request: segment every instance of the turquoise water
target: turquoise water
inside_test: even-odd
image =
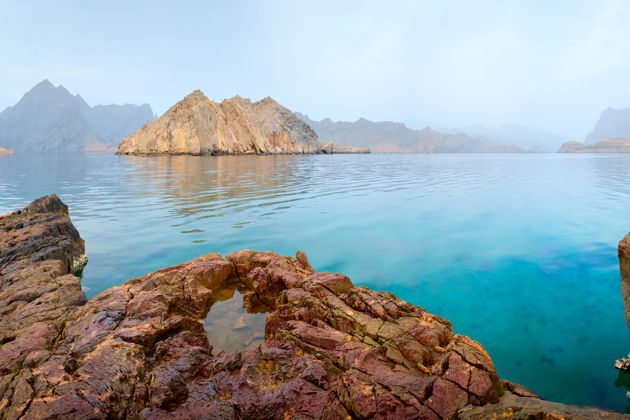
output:
[[[358,284],[394,292],[402,298],[451,320],[456,332],[472,336],[489,350],[501,376],[526,385],[550,400],[626,409],[625,388],[616,387],[617,372],[611,367],[615,359],[630,352],[630,341],[623,310],[615,245],[630,228],[630,155],[534,155],[368,155],[133,158],[104,155],[0,156],[0,214],[23,207],[36,197],[56,192],[70,207],[72,217],[86,242],[90,259],[82,282],[89,296],[133,277],[210,252],[227,253],[245,248],[291,254],[300,248],[308,254],[315,269],[346,273]]]

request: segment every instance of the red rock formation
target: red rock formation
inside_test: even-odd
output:
[[[83,243],[71,224],[65,206],[54,196],[38,200],[23,211],[0,218],[0,268],[2,272],[0,374],[0,419],[142,418],[155,419],[273,419],[306,418],[335,419],[360,418],[487,418],[491,417],[536,418],[586,417],[615,418],[622,415],[601,410],[545,402],[525,388],[499,379],[491,358],[479,343],[454,333],[449,322],[386,292],[376,292],[353,284],[345,275],[315,272],[302,252],[295,258],[246,250],[223,257],[211,253],[191,261],[157,271],[102,292],[86,303],[77,278],[70,273],[83,253]],[[239,288],[249,311],[268,311],[264,343],[254,349],[226,354],[212,350],[201,321],[226,289]]]

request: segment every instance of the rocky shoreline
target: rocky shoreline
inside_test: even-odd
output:
[[[60,199],[53,195],[36,200],[25,209],[0,218],[0,419],[174,419],[291,419],[524,418],[625,418],[622,414],[601,409],[548,402],[523,387],[498,377],[492,358],[479,343],[454,332],[450,322],[386,293],[355,285],[343,274],[315,272],[301,251],[293,258],[267,252],[241,251],[225,256],[210,254],[130,280],[87,300],[74,273],[87,262],[83,243]],[[249,312],[267,312],[263,342],[254,349],[225,353],[214,350],[201,321],[212,312],[213,304],[238,288]]]

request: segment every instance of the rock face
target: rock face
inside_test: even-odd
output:
[[[587,135],[584,141],[585,144],[594,144],[612,138],[619,138],[630,139],[630,109],[618,109],[608,108],[602,112],[592,132]]]
[[[630,329],[630,232],[618,243],[618,254],[620,266],[622,295],[624,300],[625,313],[628,326]]]
[[[324,153],[333,154],[346,153],[355,154],[370,153],[369,149],[365,148],[362,148],[354,146],[350,146],[334,143],[322,143],[320,146],[320,150]]]
[[[559,150],[558,153],[630,153],[630,139],[624,139],[617,138],[613,139],[609,139],[592,145],[587,145],[577,142],[572,141],[564,143]]]
[[[196,90],[172,107],[162,116],[126,138],[119,145],[117,154],[191,154],[196,155],[298,153],[320,153],[324,151],[313,130],[290,111],[269,97],[253,103],[248,99],[237,96],[219,103],[211,101],[200,91]],[[334,149],[328,145],[329,151]]]
[[[313,128],[322,142],[330,142],[346,144],[353,147],[367,148],[374,153],[520,153],[526,151],[516,146],[503,145],[491,139],[480,137],[472,137],[462,133],[443,133],[427,128],[420,130],[411,130],[401,123],[389,122],[373,122],[362,118],[354,122],[334,122],[329,119],[318,121],[311,120],[309,117],[298,113],[297,115]]]
[[[0,155],[9,155],[14,154],[14,151],[1,147],[0,148]]]
[[[107,150],[114,150],[118,142],[128,134],[154,118],[150,105],[99,105],[91,108],[79,95],[72,95],[62,86],[55,87],[45,79],[24,95],[15,106],[9,107],[0,114],[0,144],[21,153],[44,152],[73,152]]]
[[[136,419],[239,419],[456,418],[622,418],[619,413],[547,402],[520,386],[500,379],[489,355],[479,343],[453,332],[450,322],[385,292],[377,292],[355,285],[341,274],[315,272],[301,251],[293,258],[266,252],[242,251],[223,257],[211,253],[191,261],[157,271],[105,291],[86,302],[77,277],[71,274],[83,261],[83,242],[69,220],[66,208],[55,195],[38,200],[25,209],[0,219],[0,269],[2,285],[0,296],[0,419]],[[239,288],[249,312],[268,312],[263,343],[251,350],[224,353],[214,350],[205,333],[202,321],[225,291]]]

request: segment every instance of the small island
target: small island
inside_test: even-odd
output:
[[[328,153],[370,153],[367,149],[330,143],[322,145],[318,140],[317,134],[302,120],[292,112],[268,97],[256,102],[237,96],[219,103],[209,100],[202,91],[196,90],[172,107],[160,117],[128,136],[119,144],[117,154],[122,155],[219,155],[242,154],[305,154]]]
[[[593,144],[585,144],[574,141],[565,142],[558,151],[558,153],[630,153],[630,139],[617,138],[613,138]]]

